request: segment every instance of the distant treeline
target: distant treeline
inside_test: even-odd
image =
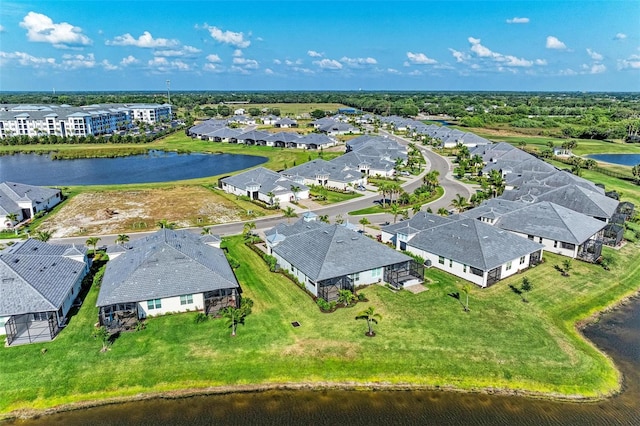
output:
[[[224,92],[171,92],[171,104],[190,116],[193,108],[231,102],[239,102],[267,104],[272,103],[339,103],[380,115],[414,116],[419,113],[454,117],[461,126],[478,128],[485,127],[511,127],[517,129],[537,129],[533,134],[572,138],[619,139],[626,138],[631,141],[640,133],[640,93],[510,92],[367,92],[359,91],[329,92],[318,91],[292,92]],[[48,93],[6,93],[0,93],[0,103],[41,103],[83,105],[97,103],[162,103],[167,101],[167,94],[160,92],[88,92],[52,94]],[[215,109],[208,107],[206,112],[215,113]]]

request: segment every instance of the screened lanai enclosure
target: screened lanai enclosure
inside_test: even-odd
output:
[[[413,260],[390,265],[384,268],[384,281],[396,288],[400,289],[404,287],[422,283],[424,280],[424,266]]]
[[[205,292],[204,295],[205,313],[208,315],[214,315],[224,308],[231,306],[236,308],[239,307],[240,299],[240,295],[236,288],[229,288],[227,289],[220,289],[213,291]]]
[[[339,297],[339,290],[347,290],[354,291],[354,280],[346,275],[344,276],[331,278],[326,280],[318,281],[317,283],[317,293],[318,297],[323,299],[328,302],[337,301]]]
[[[114,333],[124,331],[134,330],[139,320],[138,311],[138,304],[134,302],[130,303],[122,303],[100,307],[99,316],[100,324],[106,327],[110,332]]]
[[[41,312],[18,315],[11,316],[5,324],[7,342],[7,346],[50,341],[58,334],[60,328],[56,314],[53,310],[48,312]]]

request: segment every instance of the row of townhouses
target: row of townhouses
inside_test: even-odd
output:
[[[97,104],[78,107],[74,107],[67,105],[38,105],[4,104],[0,106],[0,138],[23,135],[31,137],[47,135],[56,135],[61,137],[111,134],[119,130],[126,129],[137,121],[153,124],[158,122],[170,120],[172,116],[171,105],[167,104]]]

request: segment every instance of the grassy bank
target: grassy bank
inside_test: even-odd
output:
[[[15,410],[44,409],[65,404],[119,397],[132,397],[139,394],[221,386],[265,385],[281,383],[310,383],[345,382],[448,387],[465,390],[485,388],[515,390],[569,398],[597,398],[618,391],[620,377],[610,361],[580,337],[574,326],[575,322],[637,290],[640,277],[640,253],[630,245],[614,254],[617,266],[609,273],[598,266],[575,262],[570,278],[561,277],[553,267],[562,258],[546,253],[546,262],[526,273],[535,286],[526,303],[509,290],[508,284],[518,284],[521,274],[485,290],[473,289],[470,296],[470,313],[463,312],[459,303],[447,294],[461,290],[459,279],[432,269],[428,271],[430,290],[416,295],[405,291],[394,293],[378,285],[364,290],[370,302],[324,315],[304,292],[280,275],[270,273],[263,261],[236,237],[229,241],[230,255],[244,262],[236,272],[245,294],[256,302],[253,311],[234,339],[223,321],[218,319],[196,325],[193,312],[149,319],[145,331],[121,334],[107,353],[100,353],[100,343],[90,337],[97,316],[96,301],[98,289],[92,288],[80,310],[54,342],[0,349],[0,364],[4,367],[0,382],[0,411],[5,414]],[[383,316],[374,339],[364,336],[365,323],[353,320],[357,312],[370,305]],[[302,327],[292,328],[291,321],[299,321]]]

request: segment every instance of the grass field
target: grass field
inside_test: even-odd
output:
[[[525,273],[534,285],[525,304],[507,286],[518,282],[525,275],[516,275],[486,290],[472,289],[469,314],[448,293],[459,291],[462,283],[455,277],[432,269],[428,271],[429,291],[416,294],[405,291],[394,293],[378,285],[363,290],[370,302],[323,315],[309,296],[281,275],[270,273],[262,260],[235,237],[229,243],[230,256],[244,261],[236,273],[246,296],[255,301],[253,312],[233,339],[223,320],[215,319],[196,325],[193,312],[149,319],[145,331],[121,334],[107,353],[100,353],[100,343],[90,337],[98,314],[95,305],[98,289],[92,288],[77,315],[53,342],[0,349],[0,413],[29,409],[43,409],[69,403],[191,388],[249,384],[352,382],[450,387],[469,390],[481,388],[512,389],[569,397],[599,397],[617,391],[620,377],[610,361],[580,337],[573,324],[637,289],[640,276],[640,253],[632,245],[614,253],[617,265],[609,273],[598,266],[576,262],[569,278],[564,278],[552,267],[562,259],[547,253],[545,263]],[[366,323],[353,320],[358,311],[371,305],[383,316],[374,339],[364,336]],[[300,321],[302,327],[292,328],[291,321]]]

